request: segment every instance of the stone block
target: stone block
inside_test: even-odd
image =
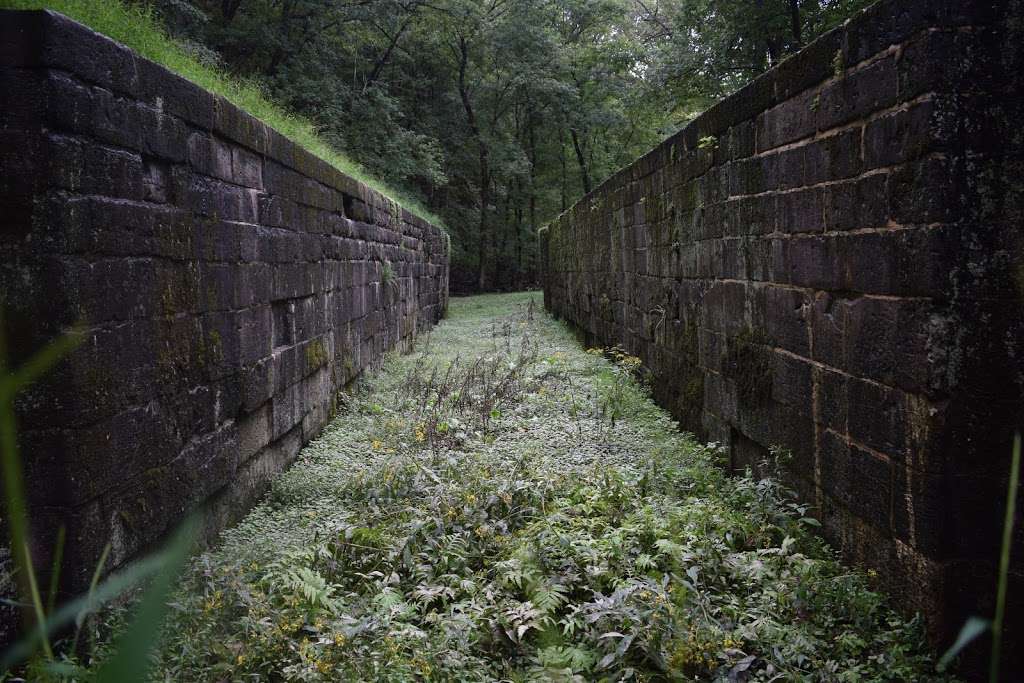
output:
[[[727,145],[729,158],[733,160],[745,158],[754,154],[755,150],[755,126],[753,120],[747,120],[730,128],[727,139]]]
[[[271,404],[272,414],[272,424],[271,439],[276,440],[301,424],[302,417],[301,404],[301,386],[297,383],[283,389],[273,397]]]
[[[73,137],[52,133],[45,137],[44,150],[48,171],[46,181],[50,186],[83,194],[92,194],[129,199],[140,199],[144,196],[142,183],[143,169],[141,157],[137,154],[83,141]]]
[[[242,262],[233,269],[234,299],[238,307],[245,308],[270,303],[272,299],[272,291],[273,283],[271,266],[267,264],[248,262],[243,257]]]
[[[890,174],[888,185],[888,201],[892,217],[897,223],[920,224],[956,221],[968,206],[969,201],[960,170],[956,168],[954,160],[946,158],[928,158],[906,164]]]
[[[756,139],[758,152],[764,152],[813,135],[818,130],[820,98],[817,92],[809,90],[793,97],[758,115]]]
[[[41,63],[41,55],[46,18],[43,12],[24,12],[9,10],[0,10],[0,62],[11,67],[38,67]]]
[[[822,367],[817,367],[814,371],[813,380],[815,387],[813,399],[815,404],[815,418],[817,423],[839,435],[845,437],[848,432],[848,375]]]
[[[274,382],[273,390],[275,395],[283,394],[287,389],[300,381],[306,375],[306,367],[305,344],[297,343],[289,346],[275,348],[272,357],[274,368],[273,372]]]
[[[895,57],[887,56],[851,73],[842,75],[822,89],[816,101],[819,116],[818,123],[820,130],[825,131],[864,117],[874,112],[882,111],[896,102],[898,93],[898,77]]]
[[[269,130],[267,126],[221,96],[215,96],[213,100],[213,132],[220,136],[239,144],[255,152],[265,154],[268,150]]]
[[[889,535],[893,506],[893,488],[892,465],[887,459],[864,450],[855,445],[846,443],[841,437],[827,431],[822,435],[822,450],[820,458],[820,479],[823,490],[828,496],[844,505],[856,519],[869,524],[882,535]]]
[[[203,312],[228,311],[236,309],[239,304],[236,299],[235,268],[233,264],[203,262],[198,265],[201,308]]]
[[[233,182],[232,159],[232,153],[231,146],[223,141],[204,131],[195,131],[189,135],[186,144],[187,160],[191,168],[197,173],[229,182]]]
[[[83,131],[90,133],[103,143],[113,146],[137,151],[141,151],[143,135],[140,109],[134,98],[126,98],[101,87],[94,87],[91,94],[92,105],[91,109],[92,119]],[[58,101],[54,101],[53,108],[60,106]]]
[[[797,54],[782,60],[773,71],[774,94],[777,101],[789,99],[803,91],[817,85],[833,76],[835,72],[834,62],[836,53],[842,49],[846,37],[843,30],[834,30],[821,35]]]
[[[74,430],[53,430],[42,438],[30,438],[25,446],[34,454],[26,473],[31,481],[50,481],[54,486],[32,487],[32,503],[66,508],[83,504],[87,501],[119,489],[125,482],[174,458],[181,444],[174,418],[160,402],[152,401],[143,406],[130,408],[92,425]],[[108,457],[116,452],[117,458]]]
[[[190,211],[201,216],[245,223],[256,223],[258,219],[258,191],[244,188],[191,173],[184,189],[184,205]]]
[[[89,134],[95,122],[94,109],[94,89],[60,72],[49,72],[4,70],[4,84],[12,104],[2,116],[12,118],[12,125],[18,116],[22,122],[35,122],[46,121],[55,130],[66,133]]]
[[[829,290],[842,288],[844,271],[840,264],[840,255],[835,241],[829,238],[816,235],[807,235],[789,239],[776,240],[773,246],[773,277],[795,286]]]
[[[780,405],[793,407],[793,412],[800,415],[809,416],[813,411],[812,372],[813,366],[806,360],[782,353],[772,352],[770,356],[771,385],[770,390],[770,399]]]
[[[240,310],[234,314],[235,322],[239,338],[239,351],[238,362],[242,365],[248,365],[269,356],[272,350],[273,324],[273,318],[271,308],[268,304]]]
[[[811,305],[807,293],[802,290],[773,286],[764,287],[763,327],[772,344],[798,355],[810,357]]]
[[[173,336],[167,344],[167,354],[172,354],[180,373],[184,373],[186,377],[198,376],[197,382],[213,383],[239,371],[239,335],[234,319],[234,314],[229,311],[214,311],[193,318],[195,327],[191,338],[185,339],[178,335]]]
[[[902,463],[907,451],[907,436],[911,418],[908,414],[907,407],[908,397],[902,392],[871,381],[851,377],[847,384],[849,436],[855,441],[875,451],[885,454],[898,464]]]
[[[920,297],[943,297],[950,291],[950,283],[948,265],[956,261],[959,244],[959,229],[953,225],[940,225],[922,229],[906,230],[883,233],[876,238],[866,240],[859,246],[866,247],[864,257],[873,252],[877,262],[884,263],[889,275],[882,280],[888,289],[879,287],[874,291]],[[862,287],[864,291],[871,291],[872,286],[867,281],[870,272],[866,269],[858,276],[858,271],[850,271],[849,281],[862,283],[852,289]]]
[[[798,149],[803,153],[803,184],[811,185],[823,182],[830,182],[852,177],[861,173],[863,166],[861,156],[861,143],[862,131],[860,127],[847,130],[814,141]]]
[[[846,182],[831,184],[824,190],[824,218],[826,232],[885,227],[889,216],[889,200],[887,194],[887,173],[877,173]]]
[[[920,361],[928,357],[928,350],[932,309],[927,302],[917,299],[904,300],[864,297],[850,301],[847,307],[844,333],[846,341],[846,363],[844,367],[850,373],[909,391],[926,391],[929,379],[929,363]]]
[[[858,20],[851,22],[845,30],[846,37],[845,64],[855,64],[867,59],[891,46],[903,43],[926,27],[951,27],[984,24],[994,20],[998,3],[965,3],[959,0],[933,0],[922,4],[904,2],[900,0],[886,0],[868,7]]]
[[[128,324],[90,330],[87,340],[95,346],[83,344],[66,358],[55,372],[41,379],[17,395],[16,406],[20,414],[19,424],[26,430],[38,430],[82,427],[98,422],[130,407],[147,401],[153,394],[153,388],[159,377],[154,364],[154,351],[146,342],[152,335],[152,324],[147,321],[134,321]],[[67,392],[68,385],[76,387],[74,392]],[[112,350],[107,355],[103,349]]]
[[[730,196],[748,195],[762,192],[766,189],[762,157],[746,158],[732,162],[729,166],[729,172],[728,176],[730,184],[729,191]],[[690,184],[684,184],[681,188],[686,188],[679,193],[679,199],[680,209],[693,208],[696,204],[696,194],[691,195],[689,191]],[[692,187],[697,187],[694,183]]]
[[[256,189],[263,189],[262,168],[262,160],[261,156],[242,147],[233,146],[231,150],[232,176],[232,182],[245,187]]]
[[[772,155],[775,163],[766,183],[769,189],[789,190],[814,183],[805,180],[806,172],[805,166],[808,147],[814,147],[817,143],[812,142],[808,145],[786,149]]]
[[[959,122],[953,100],[944,96],[936,96],[931,99],[914,103],[905,109],[900,109],[871,121],[864,127],[864,163],[866,168],[890,166],[920,157],[927,153],[947,149],[957,139]]]
[[[46,11],[41,13],[41,40],[38,48],[39,64],[55,68],[74,74],[83,80],[131,97],[138,96],[140,87],[138,65],[141,60],[128,48],[56,12]]]
[[[904,47],[900,57],[898,73],[899,94],[902,99],[910,99],[927,92],[948,93],[963,93],[991,89],[994,85],[993,80],[999,73],[996,40],[991,31],[974,29],[970,31],[949,30],[929,31],[923,33]]]
[[[943,474],[920,471],[904,466],[895,468],[893,512],[893,535],[920,553],[933,558],[943,558],[949,556],[951,548],[957,543],[949,536],[950,530],[948,521],[952,514],[951,504],[955,499],[954,493],[949,490],[949,478]]]
[[[246,229],[246,225],[213,218],[208,219],[194,219],[194,236],[192,242],[192,257],[198,261],[209,263],[223,262],[230,265],[223,269],[232,273],[235,269],[234,265],[241,258],[239,232]]]
[[[173,116],[203,131],[210,131],[213,127],[213,108],[214,96],[190,81],[146,59],[138,59],[137,64],[139,75],[140,98],[155,112]]]
[[[776,230],[787,233],[800,233],[821,232],[824,228],[824,191],[819,188],[809,188],[778,194],[776,207],[777,215]]]
[[[258,408],[240,417],[238,421],[238,440],[239,450],[238,457],[240,463],[244,463],[257,454],[271,442],[271,406],[265,402]]]
[[[83,318],[93,323],[128,320],[150,317],[159,312],[161,291],[161,284],[155,263],[144,260],[102,259],[88,259],[77,257],[68,257],[60,260],[64,281],[77,284],[77,290],[71,294],[72,304]],[[168,272],[174,272],[174,267],[168,267]]]

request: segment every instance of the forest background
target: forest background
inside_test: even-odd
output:
[[[442,220],[452,239],[452,293],[524,289],[538,281],[537,229],[709,106],[853,14],[872,0],[146,0],[176,39],[198,60],[259,85],[269,99],[311,120],[329,145]]]

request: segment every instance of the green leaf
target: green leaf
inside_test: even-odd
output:
[[[597,667],[598,670],[604,669],[611,665],[615,661],[616,657],[616,652],[612,652],[607,654],[598,662]]]
[[[142,559],[110,577],[87,594],[61,606],[46,620],[46,633],[42,634],[35,630],[3,652],[0,662],[0,670],[5,670],[26,659],[38,644],[40,637],[49,637],[62,628],[76,622],[81,623],[85,616],[94,611],[105,602],[124,593],[147,577],[154,574],[166,565],[166,551]]]
[[[95,680],[101,683],[108,682],[112,683],[147,680],[152,663],[150,653],[157,641],[159,632],[165,616],[169,610],[168,597],[187,560],[196,529],[195,520],[188,520],[178,531],[170,542],[163,566],[154,578],[138,605],[132,622],[116,641],[113,656],[102,665]]]
[[[968,645],[988,630],[991,626],[991,621],[978,617],[971,617],[964,624],[955,642],[941,657],[936,666],[936,671],[943,672],[957,655]]]
[[[37,636],[29,639],[31,644],[40,643],[49,661],[54,659],[47,635],[47,618],[40,594],[28,542],[28,513],[21,457],[18,443],[14,401],[18,392],[31,384],[55,365],[81,342],[82,334],[76,329],[56,339],[31,357],[21,367],[8,369],[7,344],[4,332],[5,316],[0,306],[0,478],[2,482],[13,563],[24,599],[33,606]],[[61,537],[55,559],[63,554],[63,535]]]

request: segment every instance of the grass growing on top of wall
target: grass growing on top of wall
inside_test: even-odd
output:
[[[203,63],[170,37],[150,8],[140,5],[129,5],[117,0],[0,0],[0,9],[47,9],[59,12],[123,44],[149,59],[184,77],[203,88],[220,95],[343,172],[390,198],[439,227],[444,223],[420,204],[371,177],[359,164],[349,159],[322,139],[309,119],[291,112],[269,100],[258,83],[231,76]]]

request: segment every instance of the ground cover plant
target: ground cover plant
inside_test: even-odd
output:
[[[413,354],[389,359],[344,399],[340,415],[274,485],[264,501],[215,548],[194,558],[171,602],[171,613],[157,652],[155,680],[224,681],[434,680],[439,681],[854,681],[939,680],[916,621],[899,618],[870,587],[871,577],[841,565],[813,533],[814,523],[773,479],[729,478],[719,466],[720,448],[689,439],[649,398],[638,376],[639,361],[620,350],[583,350],[567,329],[537,309],[538,293],[453,299],[449,318],[421,340]],[[96,668],[108,651],[101,639],[79,663]]]

